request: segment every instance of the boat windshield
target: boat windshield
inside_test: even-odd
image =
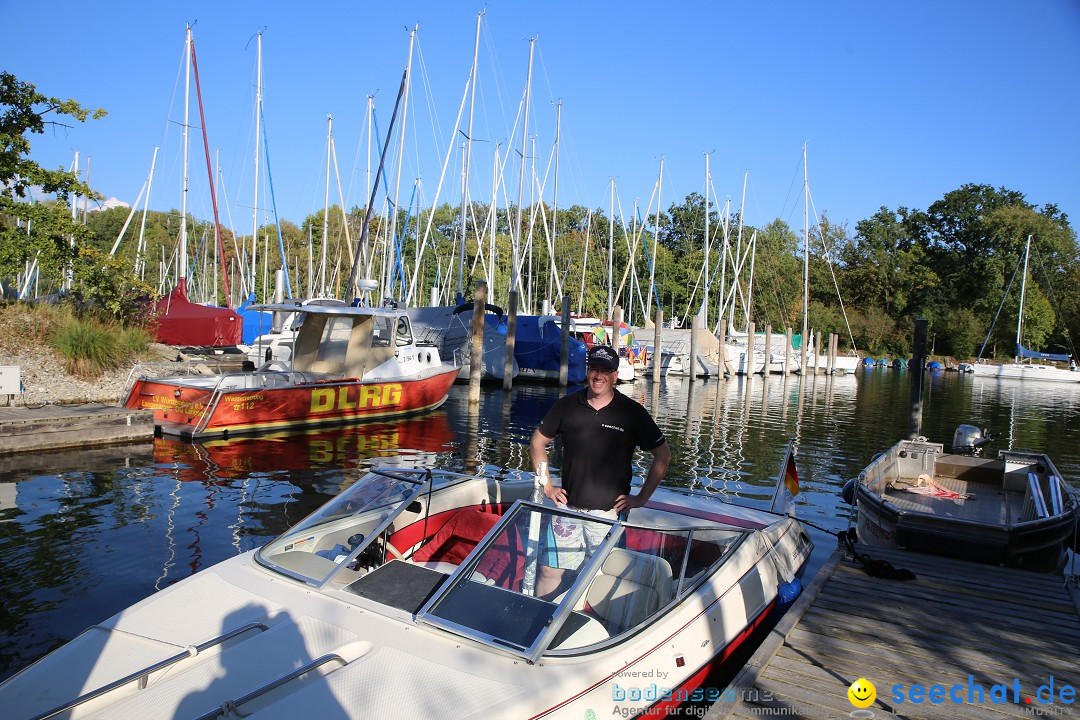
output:
[[[461,480],[453,475],[436,475],[423,471],[374,470],[359,479],[351,486],[282,535],[259,550],[255,556],[260,562],[309,582],[319,583],[344,564],[355,564],[369,546],[375,551],[385,552],[385,542],[379,539],[390,524],[419,494]]]
[[[700,527],[669,529],[633,526],[599,517],[519,501],[498,527],[418,613],[417,620],[472,638],[533,661],[548,650],[567,653],[634,632],[658,616],[663,609],[700,583],[743,535],[743,531]]]

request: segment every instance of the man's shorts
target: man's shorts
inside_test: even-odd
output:
[[[602,543],[611,527],[608,523],[592,522],[581,518],[559,515],[552,515],[543,532],[540,543],[539,562],[550,567],[575,570],[581,567],[594,550]],[[613,510],[591,510],[569,507],[567,509],[592,515],[609,520],[618,520],[618,514]]]

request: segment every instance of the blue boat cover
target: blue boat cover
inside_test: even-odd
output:
[[[1061,362],[1069,362],[1071,358],[1068,354],[1058,354],[1044,353],[1028,349],[1018,342],[1017,346],[1016,355],[1023,358],[1047,360]]]
[[[263,312],[247,309],[256,301],[253,291],[236,311],[241,317],[243,322],[242,329],[242,342],[249,345],[259,336],[271,331],[273,324],[273,313]]]
[[[560,367],[561,339],[561,331],[559,325],[549,316],[518,315],[516,319],[515,346],[514,354],[519,367],[558,372]],[[570,336],[569,341],[568,374],[568,382],[572,384],[580,384],[585,382],[586,344]]]

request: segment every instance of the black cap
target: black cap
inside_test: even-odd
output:
[[[595,345],[588,350],[587,359],[587,366],[596,367],[608,371],[617,371],[619,366],[619,357],[612,347],[605,345]]]

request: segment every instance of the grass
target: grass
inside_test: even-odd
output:
[[[149,333],[142,328],[127,326],[77,313],[69,306],[34,305],[22,303],[12,303],[0,307],[0,346],[15,355],[31,347],[50,347],[58,353],[68,373],[86,379],[93,379],[108,371],[121,367],[142,354],[151,340]]]

